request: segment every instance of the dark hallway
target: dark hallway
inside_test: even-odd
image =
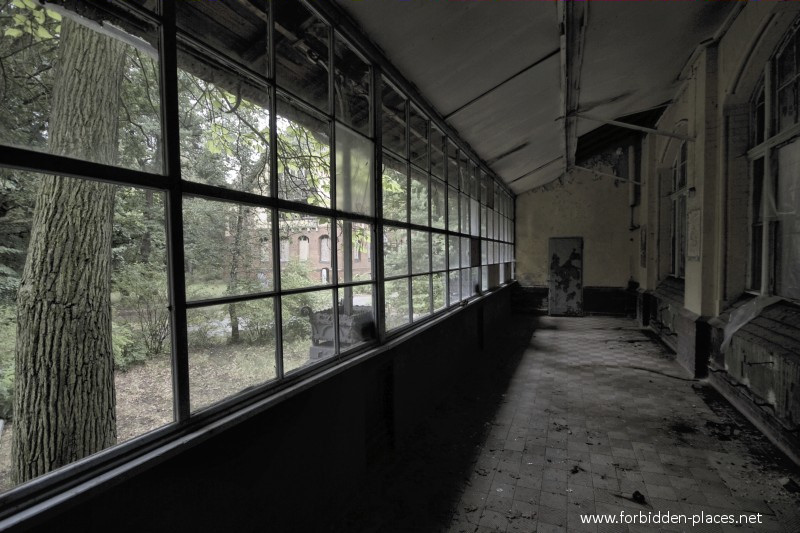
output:
[[[379,466],[360,490],[343,521],[333,521],[332,531],[406,532],[421,531],[474,532],[645,531],[781,531],[791,533],[800,530],[800,494],[795,483],[800,471],[703,380],[694,379],[676,363],[674,355],[631,319],[602,317],[555,318],[515,315],[507,342],[429,418],[394,459]],[[631,516],[639,512],[685,515],[689,524],[647,525],[593,525],[581,523],[581,515],[602,514],[619,516],[622,510]],[[690,523],[700,515],[753,515],[754,525]],[[639,501],[633,496],[637,491],[645,498]]]

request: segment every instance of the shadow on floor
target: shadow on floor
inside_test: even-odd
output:
[[[526,348],[530,345],[538,320],[536,316],[519,314],[513,317],[507,336],[488,351],[485,357],[454,390],[442,404],[436,407],[408,441],[398,445],[398,450],[382,463],[374,466],[352,505],[342,516],[327,526],[328,531],[355,533],[360,532],[382,532],[439,531],[448,527],[462,491],[469,482],[476,459],[487,440],[495,414],[504,401],[504,394]]]

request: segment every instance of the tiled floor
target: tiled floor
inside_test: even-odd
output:
[[[367,483],[363,500],[347,513],[343,524],[334,526],[351,531],[548,532],[575,531],[725,531],[775,531],[800,532],[800,494],[789,492],[780,481],[790,477],[800,484],[799,470],[791,464],[706,384],[691,379],[662,347],[628,320],[613,318],[541,318],[517,317],[519,338],[510,340],[506,354],[460,390],[447,405],[436,411],[416,441]],[[637,514],[641,511],[692,515],[762,514],[760,525],[588,525],[581,522],[581,513]]]

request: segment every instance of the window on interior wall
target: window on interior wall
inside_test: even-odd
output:
[[[671,244],[672,266],[671,272],[673,276],[683,278],[685,274],[687,222],[687,155],[688,151],[687,142],[683,141],[680,146],[672,167],[672,191],[670,196],[672,213],[671,226]]]
[[[798,32],[796,24],[765,68],[763,82],[754,93],[752,118],[753,146],[748,153],[751,163],[750,251],[749,285],[752,290],[793,299],[800,299],[800,179],[800,123],[798,119],[798,81],[800,77],[800,59],[798,55]]]

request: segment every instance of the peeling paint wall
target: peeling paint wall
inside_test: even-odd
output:
[[[558,181],[517,196],[516,203],[517,258],[516,275],[521,285],[528,287],[547,286],[549,265],[548,254],[548,242],[551,237],[582,237],[584,241],[583,286],[626,287],[629,280],[639,273],[639,231],[629,231],[630,213],[627,183],[577,170],[565,179],[563,184]]]

